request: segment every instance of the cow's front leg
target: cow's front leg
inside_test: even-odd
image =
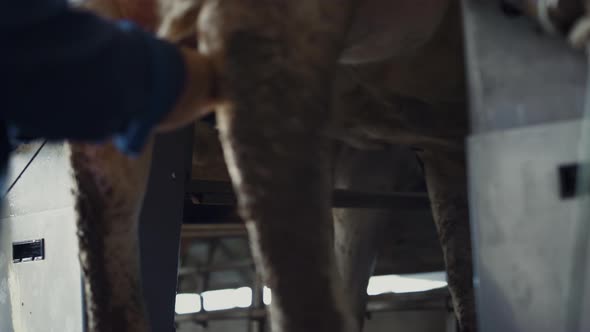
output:
[[[428,151],[419,154],[424,164],[425,174],[432,207],[434,220],[436,224],[448,274],[448,286],[453,300],[453,304],[462,332],[472,332],[477,330],[475,311],[474,293],[472,279],[473,275],[470,228],[469,220],[465,158],[463,151],[447,151],[437,150],[436,152]]]
[[[354,325],[347,302],[340,297],[344,295],[337,272],[332,239],[330,156],[328,140],[324,133],[329,116],[329,102],[332,74],[351,11],[350,0],[328,1],[306,0],[297,1],[257,0],[213,0],[205,3],[200,16],[199,29],[199,46],[204,52],[218,56],[226,75],[223,85],[234,105],[218,110],[218,120],[225,157],[238,198],[239,211],[247,226],[257,267],[273,294],[270,316],[273,331],[289,332],[344,331]]]
[[[139,159],[131,159],[124,156],[112,146],[98,146],[83,144],[72,144],[72,165],[77,186],[76,194],[78,218],[77,222],[80,251],[80,260],[84,277],[87,331],[92,332],[114,331],[112,332],[149,332],[149,326],[145,315],[140,281],[138,239],[137,230],[139,213],[147,181],[151,157],[151,145]]]

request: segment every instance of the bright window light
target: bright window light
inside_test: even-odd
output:
[[[374,295],[386,293],[405,293],[425,291],[440,288],[447,286],[446,275],[444,272],[435,272],[431,273],[427,273],[410,275],[395,275],[375,276],[370,278],[367,290],[367,295]]]
[[[431,272],[429,273],[412,274],[402,275],[396,275],[374,276],[370,278],[367,290],[367,295],[376,295],[386,293],[401,293],[420,292],[445,287],[447,286],[446,277],[446,272]],[[271,302],[271,289],[265,286],[263,290],[263,300],[264,304],[269,305]]]
[[[202,293],[204,306],[204,310],[211,311],[229,309],[238,307],[241,308],[246,308],[251,306],[252,302],[252,290],[248,286],[236,289],[228,289],[209,291]]]
[[[270,305],[272,300],[272,294],[270,288],[264,286],[263,291],[263,303],[266,305]]]
[[[434,272],[430,273],[425,273],[409,275],[395,275],[375,276],[370,278],[367,290],[367,295],[375,295],[387,293],[405,293],[425,291],[440,288],[447,286],[446,277],[445,272]],[[233,289],[226,289],[209,291],[202,293],[204,308],[207,311],[211,311],[238,308],[249,308],[252,304],[252,290],[248,287]],[[176,303],[175,310],[177,314],[183,314],[196,313],[201,311],[201,304],[199,294],[185,293],[176,294]],[[263,301],[265,305],[270,305],[272,296],[271,289],[265,286],[263,289]]]
[[[183,314],[196,313],[201,311],[201,306],[200,297],[198,294],[186,293],[181,293],[176,295],[175,308],[175,312],[178,314]]]

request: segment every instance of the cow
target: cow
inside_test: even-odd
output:
[[[224,156],[238,200],[239,214],[246,223],[257,268],[266,283],[273,291],[273,301],[269,309],[273,331],[360,331],[363,318],[345,288],[334,246],[331,206],[332,176],[332,142],[336,140],[355,146],[399,144],[412,147],[422,164],[447,269],[449,288],[460,327],[463,332],[476,331],[464,148],[464,138],[468,132],[460,1],[456,0],[427,1],[423,0],[326,0],[176,0],[144,1],[90,0],[86,6],[108,17],[133,19],[168,40],[181,44],[196,44],[200,51],[214,60],[220,71],[219,86],[229,101],[216,109]],[[136,235],[137,219],[149,171],[150,147],[137,160],[123,157],[111,146],[100,147],[77,143],[72,145],[72,162],[78,186],[77,203],[82,268],[85,274],[89,331],[148,331],[139,285]]]

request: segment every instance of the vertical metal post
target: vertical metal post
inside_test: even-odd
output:
[[[203,294],[205,292],[209,289],[210,279],[210,275],[211,271],[207,269],[203,270],[200,265],[197,270],[198,279],[197,288],[197,292],[200,296],[201,311],[206,312]],[[219,239],[215,238],[207,242],[207,255],[205,263],[205,267],[209,267],[213,265],[217,248],[219,244]],[[204,321],[201,325],[205,328],[207,328],[209,323],[208,321]]]
[[[141,254],[141,268],[143,292],[151,325],[153,331],[174,332],[174,312],[177,281],[178,259],[182,220],[185,185],[190,178],[190,171],[192,147],[193,127],[191,126],[172,133],[157,135],[154,147],[153,158],[148,186],[141,213],[139,235]]]
[[[265,305],[263,299],[263,286],[261,278],[256,274],[253,279],[254,280],[254,284],[252,288],[252,304],[251,309],[254,311],[260,309],[264,309]],[[264,332],[265,330],[266,319],[263,317],[259,318],[250,318],[248,325],[248,332]]]

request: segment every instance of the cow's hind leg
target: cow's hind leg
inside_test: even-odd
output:
[[[425,174],[435,222],[437,227],[447,270],[449,288],[453,301],[454,307],[462,332],[472,332],[477,330],[476,321],[473,284],[472,279],[472,259],[466,175],[465,158],[463,151],[427,151],[420,154],[425,170]]]
[[[359,331],[362,330],[368,297],[367,290],[369,279],[373,274],[378,252],[385,239],[385,232],[389,224],[400,216],[390,209],[362,209],[338,208],[333,210],[334,217],[335,247],[338,264],[346,289],[351,295],[351,300],[354,311],[359,320]],[[415,154],[409,149],[394,146],[385,149],[374,151],[364,151],[344,146],[340,151],[335,167],[334,186],[338,189],[344,189],[363,192],[371,192],[386,193],[400,191],[416,191],[423,186],[423,175],[416,160]]]
[[[82,144],[72,144],[72,165],[77,186],[76,194],[78,218],[77,222],[80,251],[80,260],[84,277],[87,331],[92,332],[112,331],[117,332],[143,332],[150,331],[144,310],[140,281],[137,228],[139,213],[147,181],[151,155],[151,146],[139,159],[130,159],[122,155],[112,146],[98,146]]]
[[[339,297],[344,295],[337,273],[332,237],[330,162],[329,142],[324,132],[327,124],[332,77],[351,11],[350,1],[325,1],[227,0],[206,2],[201,13],[199,47],[223,60],[227,75],[224,82],[233,105],[218,111],[218,120],[225,157],[238,198],[240,213],[247,225],[258,270],[273,293],[270,315],[272,330],[278,332],[338,332],[353,329],[352,314],[345,308],[349,302]]]

